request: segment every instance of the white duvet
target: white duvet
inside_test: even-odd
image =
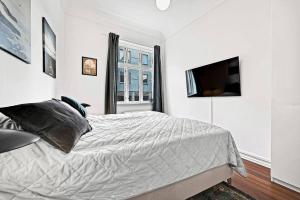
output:
[[[65,154],[43,141],[0,155],[0,199],[6,200],[13,199],[25,199],[32,200],[37,199],[82,200],[127,199],[190,177],[215,167],[221,166],[227,163],[243,176],[245,172],[244,167],[230,132],[218,127],[192,120],[174,118],[164,114],[153,112],[141,112],[116,115],[100,116],[89,116],[90,124],[94,127],[93,131],[83,136],[71,153]]]

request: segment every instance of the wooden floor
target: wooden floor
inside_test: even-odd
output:
[[[255,198],[258,200],[300,200],[300,193],[297,193],[279,185],[271,182],[270,169],[261,166],[248,161],[244,160],[244,163],[248,173],[248,178],[243,178],[236,173],[232,179],[232,185],[237,188]]]

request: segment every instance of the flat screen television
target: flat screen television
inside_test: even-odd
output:
[[[228,96],[241,96],[240,76],[239,61],[239,57],[235,57],[230,59],[229,59],[215,63],[196,68],[186,71],[187,93],[188,97],[205,97]]]

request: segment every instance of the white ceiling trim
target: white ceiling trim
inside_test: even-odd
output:
[[[165,39],[163,34],[161,31],[149,28],[150,27],[145,26],[137,20],[137,21],[130,20],[129,18],[123,17],[119,15],[113,14],[115,13],[105,11],[101,9],[96,9],[97,11],[97,15],[102,18],[104,18],[110,23],[115,25],[120,26],[124,28],[136,31],[153,37],[153,36],[163,38],[161,39]]]
[[[143,34],[163,38],[163,40],[172,37],[200,18],[206,15],[214,9],[223,4],[227,0],[172,0],[169,10],[163,11],[159,11],[156,7],[155,0],[132,0],[128,1],[120,0],[64,0],[64,6],[68,12],[72,11],[71,15],[82,16],[81,11],[85,9],[95,13],[98,17],[107,24],[111,24],[121,26],[128,29],[132,29]]]
[[[165,41],[165,39],[162,33],[158,31],[150,29],[146,27],[143,27],[139,25],[125,19],[119,18],[107,13],[102,12],[98,9],[97,12],[88,12],[83,10],[79,13],[77,9],[66,9],[65,14],[74,17],[78,17],[84,20],[90,21],[94,23],[104,27],[109,31],[109,30],[113,30],[117,28],[130,32],[133,31],[135,32],[151,38],[155,38],[156,40],[161,42]],[[103,36],[104,35],[108,36],[108,32],[103,32]]]

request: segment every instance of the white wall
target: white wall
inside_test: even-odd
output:
[[[240,151],[265,161],[270,162],[271,158],[271,62],[271,11],[270,0],[253,0],[249,1],[233,0],[227,0],[221,5],[188,26],[173,36],[167,39],[166,44],[166,72],[167,104],[169,113],[175,116],[192,118],[208,122],[211,121],[211,98],[187,98],[186,91],[186,87],[185,70],[236,56],[240,56],[241,64],[241,73],[242,97],[227,97],[213,98],[213,120],[215,124],[231,131],[236,141],[238,147]]]
[[[63,12],[60,0],[31,0],[31,13],[32,11],[31,20],[31,33],[32,45],[31,49],[32,53],[31,58],[32,62],[31,64],[27,64],[0,50],[0,92],[1,90],[0,106],[7,106],[15,104],[40,101],[50,99],[55,96],[55,86],[56,80],[43,73],[43,59],[42,55],[43,51],[42,46],[42,17],[46,17],[47,20],[57,36],[57,65],[58,71],[63,65],[63,21]],[[59,71],[57,76],[60,76]]]
[[[239,150],[249,156],[261,159],[265,164],[271,161],[271,127],[272,129],[272,176],[274,180],[292,187],[300,187],[299,125],[300,107],[299,78],[300,70],[299,66],[300,58],[300,16],[299,12],[300,4],[299,0],[228,0],[219,6],[166,40],[166,52],[162,35],[156,32],[119,19],[113,19],[109,16],[94,13],[92,8],[79,8],[73,7],[64,14],[60,0],[32,0],[32,64],[27,64],[0,50],[0,89],[1,93],[0,106],[6,106],[14,104],[46,100],[63,95],[71,96],[81,101],[92,104],[91,113],[104,114],[106,61],[108,33],[114,32],[120,35],[121,39],[147,46],[161,45],[166,55],[164,72],[166,76],[166,110],[172,115],[179,117],[186,117],[208,122],[213,118],[214,123],[231,131],[237,143]],[[201,98],[187,98],[186,91],[185,70],[228,58],[240,55],[241,65],[242,97]],[[42,72],[42,17],[46,17],[57,36],[57,79],[53,79]],[[94,77],[81,75],[81,56],[94,57],[98,59],[98,76]],[[151,109],[151,105],[135,106],[119,106],[118,111]]]
[[[300,192],[300,108],[300,89],[299,91],[300,81],[299,77],[300,71],[300,12],[300,0],[273,0],[273,64],[273,86],[272,109],[272,177],[277,181],[282,181],[298,187],[298,191]]]
[[[121,40],[123,40],[151,47],[157,44],[161,44],[161,39],[159,33],[153,33],[142,28],[137,30],[134,25],[129,24],[121,26],[117,20],[109,21],[105,16],[101,16],[98,14],[93,14],[90,8],[88,13],[81,9],[79,13],[76,8],[68,11],[65,16],[65,63],[63,75],[63,81],[61,82],[57,92],[57,97],[64,95],[71,96],[79,101],[88,103],[93,106],[89,109],[89,113],[96,114],[104,114],[105,92],[105,84],[106,68],[108,45],[108,36],[109,32],[113,32],[119,35]],[[97,58],[98,60],[98,76],[95,77],[82,75],[82,56]],[[151,106],[147,105],[143,106],[134,106],[122,106],[118,107],[118,112],[123,112],[128,110],[151,109]]]

